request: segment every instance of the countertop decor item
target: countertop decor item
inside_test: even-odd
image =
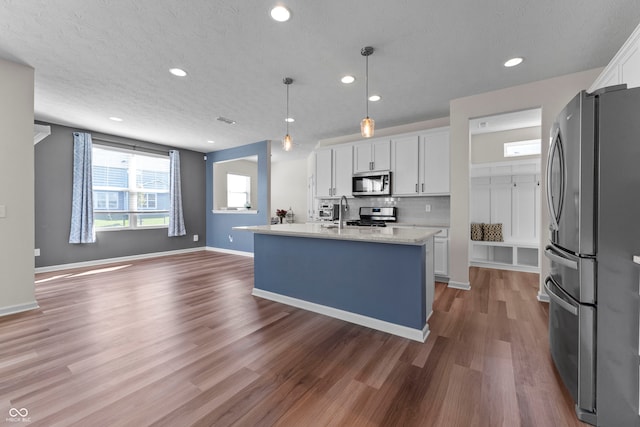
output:
[[[279,219],[281,224],[282,224],[283,220],[286,216],[287,214],[287,210],[281,209],[277,209],[276,214]]]

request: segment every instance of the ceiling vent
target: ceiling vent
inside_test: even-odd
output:
[[[232,124],[230,125],[236,124],[236,121],[220,116],[215,119],[217,120],[223,122],[227,124]]]

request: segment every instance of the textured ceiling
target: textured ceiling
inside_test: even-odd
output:
[[[307,155],[319,140],[359,132],[359,123],[365,113],[364,60],[359,50],[368,44],[377,50],[370,58],[370,93],[380,93],[382,100],[368,107],[377,127],[381,128],[447,116],[451,99],[606,65],[640,21],[640,9],[636,0],[492,0],[478,1],[392,0],[285,0],[293,15],[288,23],[278,23],[269,18],[269,10],[279,0],[2,0],[0,7],[0,57],[30,65],[36,69],[35,115],[40,120],[206,152],[268,139],[279,140],[285,134],[285,86],[281,80],[286,76],[295,79],[290,89],[291,134],[296,144],[294,151],[285,154],[274,144],[274,159],[285,160]],[[508,70],[501,63],[513,56],[524,56],[524,64]],[[358,80],[348,87],[338,81],[343,74],[354,74]],[[167,72],[172,67],[184,68],[189,75],[178,79]],[[219,115],[238,121],[232,126],[215,120]],[[111,115],[125,119],[119,124],[108,119]]]

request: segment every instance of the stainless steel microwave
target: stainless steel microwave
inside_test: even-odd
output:
[[[368,196],[391,195],[391,171],[381,171],[383,172],[366,173],[353,175],[352,180],[352,196]]]

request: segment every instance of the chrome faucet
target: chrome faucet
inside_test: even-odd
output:
[[[338,230],[342,230],[344,226],[343,221],[344,221],[343,214],[343,205],[342,203],[344,198],[345,205],[344,206],[344,212],[348,211],[348,203],[347,199],[345,195],[342,195],[339,202],[339,219]]]

